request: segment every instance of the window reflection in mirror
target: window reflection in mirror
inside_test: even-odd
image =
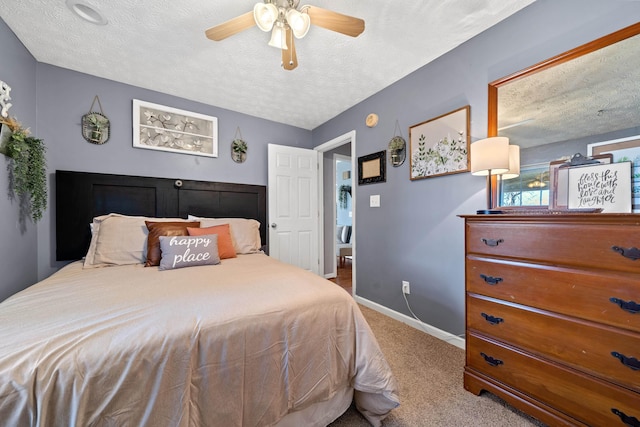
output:
[[[500,196],[499,205],[504,207],[523,206],[543,206],[549,204],[549,163],[541,163],[536,165],[522,166],[518,177],[501,181],[499,193]]]

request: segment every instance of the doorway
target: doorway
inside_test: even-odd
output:
[[[340,235],[350,235],[349,243],[351,252],[350,259],[344,258],[344,263],[348,260],[351,273],[351,293],[355,296],[356,284],[356,222],[356,212],[355,169],[356,136],[354,130],[314,148],[318,152],[319,164],[319,206],[323,207],[320,211],[320,224],[319,247],[321,274],[328,278],[336,278],[338,274],[338,268],[341,261],[337,235],[338,225],[347,225],[350,218],[350,230]],[[342,216],[338,215],[338,209],[340,201],[340,186],[350,186],[352,190],[348,198],[347,208],[342,212]],[[339,172],[339,163],[347,162],[348,166]],[[342,221],[346,224],[337,224]],[[350,172],[347,177],[346,171]]]
[[[296,147],[268,144],[268,169],[269,255],[279,260],[318,274],[322,273],[319,254],[320,210],[318,205],[319,177],[318,151]]]

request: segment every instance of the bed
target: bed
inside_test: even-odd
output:
[[[135,214],[115,215],[95,210],[96,200],[90,190],[78,203],[95,206],[82,215],[97,215],[84,225],[92,224],[84,260],[74,261],[50,277],[0,302],[0,419],[8,425],[161,426],[325,426],[338,417],[353,403],[374,427],[399,403],[397,384],[370,329],[353,299],[343,289],[313,274],[275,260],[264,253],[257,219],[262,209],[252,218],[186,215],[169,219]],[[226,226],[235,255],[220,260],[224,244],[207,246],[217,264],[162,266],[173,250],[169,242],[190,242],[221,239],[225,233],[211,234],[206,229]],[[162,254],[159,267],[145,267],[142,262],[151,252],[149,239],[138,254],[140,234],[145,232],[140,221],[161,227],[178,222],[199,223],[200,235],[160,235]],[[77,207],[56,207],[57,220],[78,222]],[[104,177],[64,172],[66,180],[103,182]],[[264,203],[259,194],[246,203],[245,210]],[[182,186],[166,186],[179,192],[193,183],[181,182]],[[156,192],[156,197],[165,207],[171,204]],[[105,250],[114,246],[129,248],[118,252]],[[71,253],[61,242],[57,249]],[[192,256],[200,247],[189,246]],[[63,189],[57,178],[57,194]]]

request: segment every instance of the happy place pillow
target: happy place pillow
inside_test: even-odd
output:
[[[191,236],[159,236],[161,255],[161,259],[159,265],[159,270],[167,270],[193,266],[210,265],[220,264],[220,258],[218,254],[218,236],[214,234],[213,235]]]

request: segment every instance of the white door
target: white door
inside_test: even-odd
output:
[[[269,219],[269,255],[280,260],[313,272],[317,274],[319,270],[318,243],[318,155],[316,151],[307,149],[269,144],[268,149],[268,187]]]

